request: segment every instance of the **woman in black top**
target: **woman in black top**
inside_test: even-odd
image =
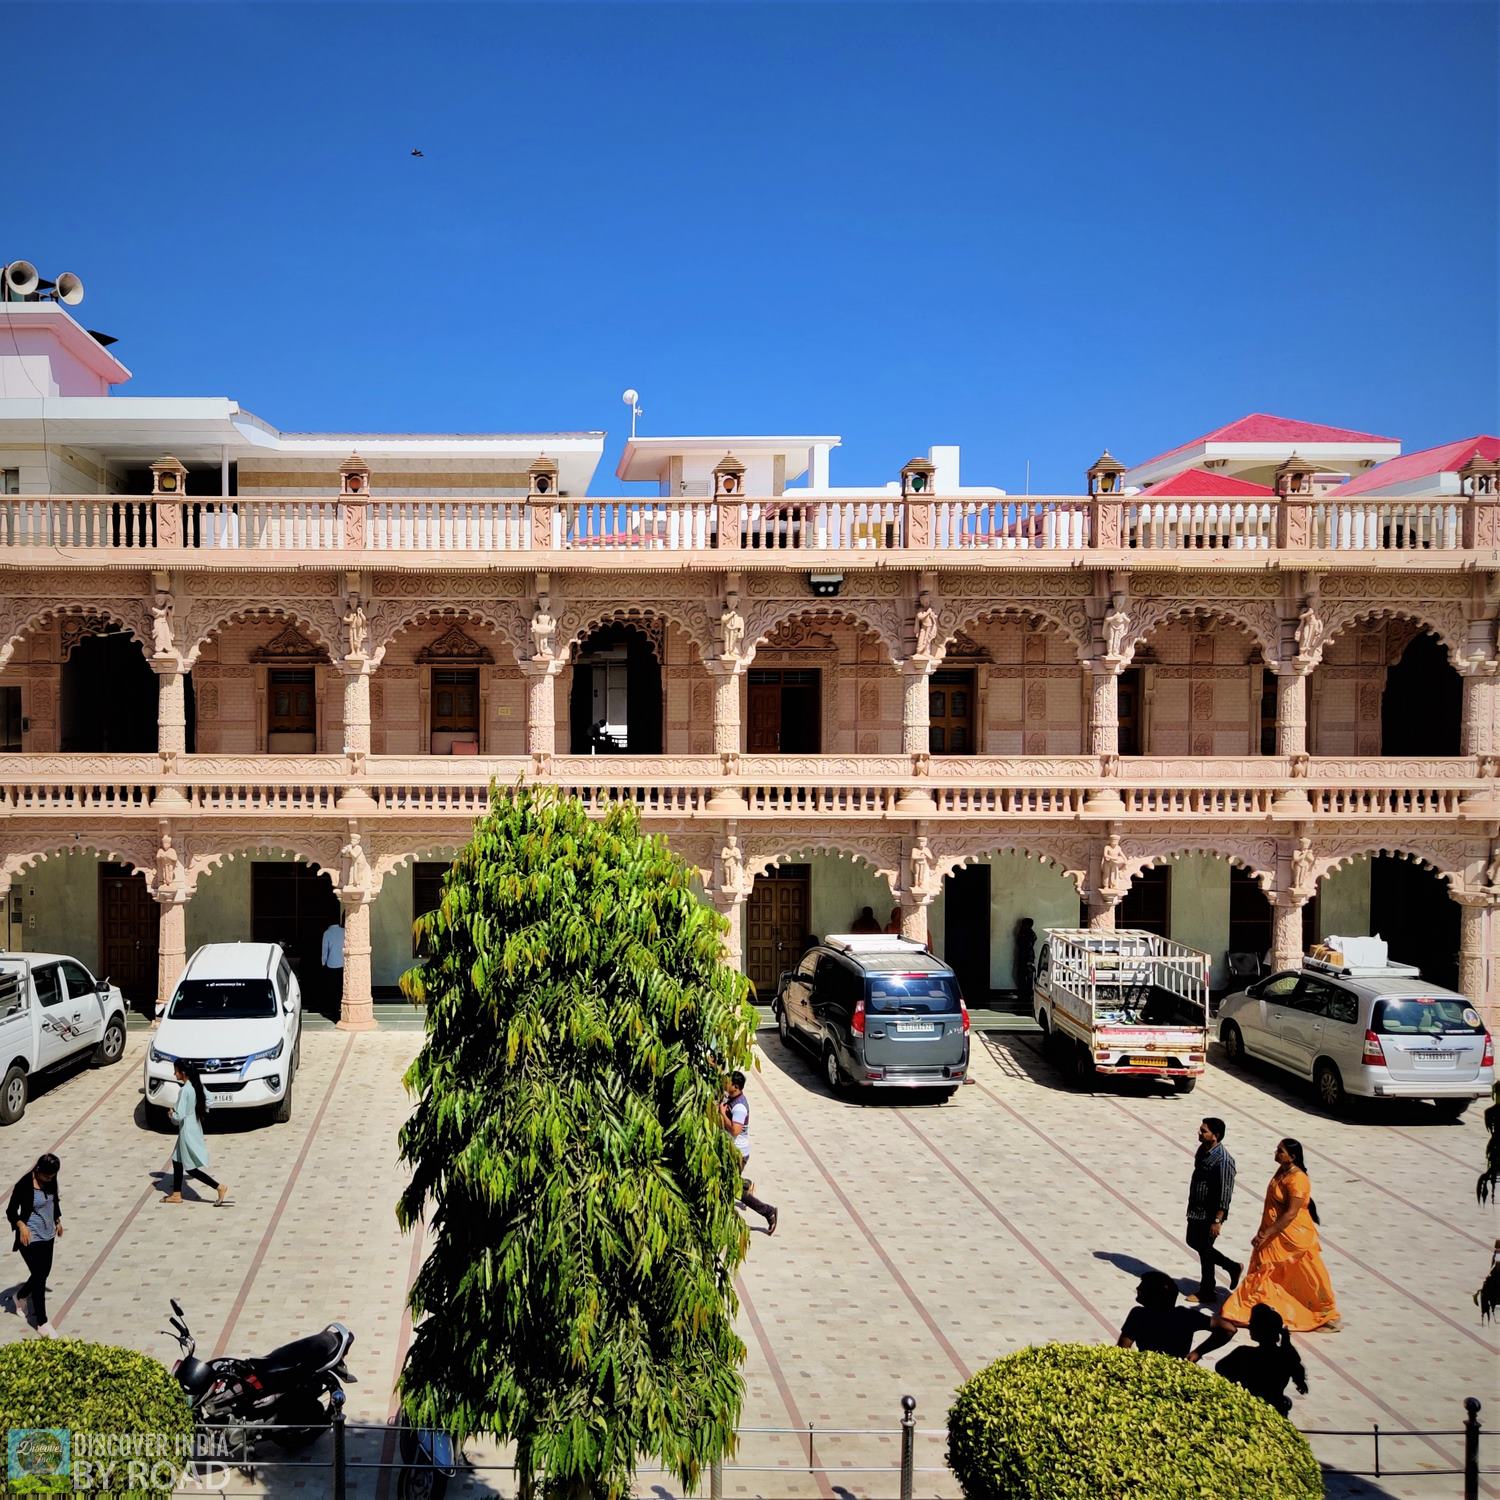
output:
[[[30,1276],[15,1292],[16,1310],[25,1315],[27,1302],[39,1333],[48,1338],[57,1336],[49,1320],[46,1305],[46,1281],[52,1265],[55,1239],[63,1233],[57,1178],[60,1163],[56,1155],[46,1152],[15,1185],[7,1209],[7,1218],[14,1232],[13,1247],[21,1253]]]
[[[1237,1348],[1217,1363],[1216,1371],[1271,1405],[1284,1416],[1289,1415],[1293,1402],[1284,1392],[1289,1382],[1294,1383],[1299,1394],[1306,1395],[1308,1389],[1306,1371],[1280,1314],[1268,1304],[1260,1303],[1251,1309],[1247,1328],[1255,1345]]]

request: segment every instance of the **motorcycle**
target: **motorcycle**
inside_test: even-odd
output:
[[[160,1330],[176,1340],[182,1355],[170,1368],[189,1400],[195,1427],[226,1433],[230,1446],[245,1460],[252,1442],[264,1435],[286,1449],[298,1449],[312,1442],[331,1425],[335,1411],[344,1401],[343,1384],[355,1382],[345,1362],[355,1336],[343,1324],[331,1323],[322,1332],[288,1343],[259,1358],[220,1357],[207,1361],[200,1360],[181,1304],[172,1298],[171,1330]]]

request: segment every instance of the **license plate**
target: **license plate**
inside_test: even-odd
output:
[[[1408,1052],[1408,1056],[1425,1066],[1431,1067],[1454,1066],[1459,1055],[1456,1050],[1436,1049],[1414,1049]]]
[[[932,1034],[935,1029],[933,1023],[908,1021],[897,1021],[896,1026],[897,1034]]]
[[[211,1106],[227,1106],[232,1104],[235,1100],[236,1095],[225,1093],[209,1093],[208,1098]]]
[[[1127,1060],[1129,1066],[1166,1069],[1169,1065],[1169,1059],[1163,1056],[1130,1056]]]

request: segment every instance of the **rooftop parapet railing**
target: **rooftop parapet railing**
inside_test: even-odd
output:
[[[1440,553],[1500,545],[1495,497],[1413,497],[1383,500],[1306,496],[1246,500],[1138,495],[960,498],[892,496],[806,498],[791,494],[763,499],[638,498],[334,497],[52,495],[0,497],[0,554],[56,550],[82,556],[121,552],[366,555],[438,553],[479,557],[541,552],[584,557],[630,553],[787,552],[857,556],[862,553],[1207,552]]]

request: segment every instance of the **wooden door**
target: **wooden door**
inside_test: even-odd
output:
[[[774,997],[781,972],[794,967],[803,950],[810,920],[810,867],[805,865],[782,865],[755,879],[745,912],[747,972],[763,1004],[769,1004]]]
[[[935,672],[929,681],[929,748],[932,754],[969,755],[975,752],[974,706],[974,672],[966,669],[948,669]]]
[[[120,988],[125,1000],[140,1009],[155,1003],[159,944],[159,912],[142,875],[120,864],[101,863],[99,870],[100,947],[97,978],[107,977]]]
[[[327,927],[340,918],[340,906],[328,879],[313,867],[293,862],[253,861],[251,868],[251,941],[281,944],[297,976],[304,1007],[337,1015],[342,985],[342,972],[322,969],[321,959],[322,936]]]
[[[748,720],[747,733],[747,749],[749,753],[779,753],[781,746],[781,685],[779,672],[751,670],[747,693]]]
[[[1142,738],[1142,679],[1141,668],[1126,668],[1120,675],[1117,687],[1118,749],[1120,755],[1140,755],[1144,753]]]
[[[1165,937],[1170,937],[1170,866],[1158,865],[1145,868],[1137,874],[1117,910],[1116,927],[1142,930]]]

